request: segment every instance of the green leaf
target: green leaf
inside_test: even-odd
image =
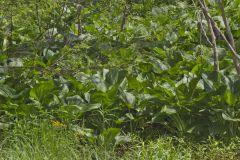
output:
[[[176,114],[177,112],[175,108],[167,106],[164,106],[161,110],[162,113],[166,113],[168,115]]]
[[[120,96],[123,101],[127,104],[130,104],[132,106],[135,104],[136,98],[133,94],[126,91],[121,91],[121,95]]]
[[[155,47],[153,50],[157,52],[162,59],[166,58],[166,56],[167,58],[166,53],[163,49]]]
[[[106,83],[109,85],[107,86],[115,85],[113,84],[117,83],[118,79],[118,70],[116,69],[110,69],[108,73],[106,75]]]
[[[15,90],[11,88],[7,85],[0,85],[0,95],[7,98],[8,97],[12,98],[14,95]]]
[[[142,72],[151,72],[153,68],[153,65],[149,63],[141,62],[139,65],[139,70],[140,68]]]
[[[100,73],[98,73],[92,76],[92,81],[95,85],[98,91],[99,90],[103,92],[106,92],[107,90],[108,89],[106,84],[104,80],[105,77],[102,77]]]
[[[84,113],[90,111],[98,109],[102,106],[101,105],[100,103],[96,103],[94,104],[89,104],[85,105],[85,104],[78,105],[78,109],[82,112]]]
[[[7,129],[11,126],[10,125],[9,123],[4,123],[0,122],[0,129]]]
[[[67,97],[66,100],[68,105],[78,105],[82,103],[84,103],[83,97],[82,99],[79,95],[74,95],[76,96]]]
[[[207,75],[206,74],[202,74],[202,78],[204,83],[204,88],[208,91],[213,91],[214,89],[213,82],[210,80],[209,79]]]
[[[129,77],[127,78],[128,82],[128,88],[131,89],[138,91],[141,91],[139,90],[143,89],[143,85],[139,80],[138,82],[137,78],[133,77]]]
[[[235,102],[235,97],[233,93],[229,90],[226,90],[224,94],[224,98],[226,103],[230,106],[233,106]]]
[[[30,97],[31,97],[41,102],[49,95],[50,95],[52,91],[53,91],[55,86],[53,81],[51,80],[49,81],[43,81],[34,86],[33,87],[30,91]]]
[[[131,141],[131,137],[127,136],[121,136],[119,135],[115,137],[115,145],[123,144],[127,143]]]
[[[104,145],[110,146],[115,144],[116,140],[116,138],[120,133],[121,129],[117,128],[109,128],[105,130],[101,133],[101,134]]]
[[[229,115],[226,113],[222,113],[222,116],[224,120],[229,121],[236,122],[240,122],[240,118],[233,118]]]
[[[61,106],[58,112],[59,116],[64,119],[70,120],[74,119],[79,118],[85,113],[91,111],[99,109],[101,106],[101,104],[97,103],[93,104],[85,104],[73,105],[69,105]]]

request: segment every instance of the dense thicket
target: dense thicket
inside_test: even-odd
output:
[[[240,120],[240,80],[237,70],[238,60],[237,55],[233,56],[240,48],[240,23],[239,0],[225,1],[224,6],[224,12],[230,25],[231,32],[228,32],[220,7],[220,1],[209,0],[201,6],[202,0],[182,1],[136,0],[1,0],[0,5],[0,75],[0,96],[1,124],[3,128],[9,125],[13,119],[29,119],[33,117],[56,119],[61,122],[75,124],[80,127],[87,128],[86,132],[97,134],[101,133],[106,136],[110,134],[117,135],[120,131],[136,133],[169,133],[178,135],[225,136],[235,136],[240,134],[239,124]],[[232,32],[235,46],[231,43],[229,33]],[[213,30],[217,27],[221,32]],[[227,37],[221,36],[220,32]]]

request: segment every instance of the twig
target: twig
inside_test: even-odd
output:
[[[211,41],[209,39],[203,26],[202,22],[200,22],[200,28],[204,37],[205,37],[210,46],[212,47],[213,45]]]

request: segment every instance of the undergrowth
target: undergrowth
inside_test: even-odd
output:
[[[238,159],[240,158],[240,139],[234,138],[229,145],[211,138],[206,142],[198,143],[190,142],[185,138],[178,138],[162,136],[154,140],[146,140],[144,141],[136,136],[131,135],[131,140],[127,143],[117,145],[113,147],[109,147],[99,142],[86,142],[79,138],[75,131],[68,127],[57,125],[51,121],[27,122],[20,121],[14,124],[10,129],[3,131],[0,149],[0,159],[5,160],[96,160],[126,160],[130,159],[143,160],[155,160],[159,159],[174,160],[181,159],[185,160],[190,159],[200,159],[204,160],[211,159],[215,160]]]

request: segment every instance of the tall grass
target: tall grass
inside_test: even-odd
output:
[[[21,121],[16,123],[11,129],[5,131],[0,146],[0,159],[3,160],[81,160],[104,159],[119,159],[115,153],[113,149],[106,148],[100,145],[94,144],[82,144],[78,137],[76,136],[75,132],[70,129],[66,127],[56,126],[52,125],[52,122],[47,121],[33,122],[30,123]]]
[[[137,139],[134,140],[129,144],[118,146],[114,148],[107,148],[100,144],[88,143],[90,144],[82,144],[73,131],[65,127],[55,127],[48,121],[43,121],[39,122],[18,122],[11,128],[2,133],[3,137],[0,146],[0,159],[3,160],[119,160],[129,160],[127,159],[136,160],[156,160],[160,159],[167,160],[178,160],[199,159],[203,160],[212,159],[220,160],[231,159],[236,159],[240,158],[238,154],[240,154],[240,142],[238,138],[228,146],[214,140],[207,143],[209,144],[194,144],[185,142],[179,139],[175,139],[168,137],[163,137],[147,142]]]

